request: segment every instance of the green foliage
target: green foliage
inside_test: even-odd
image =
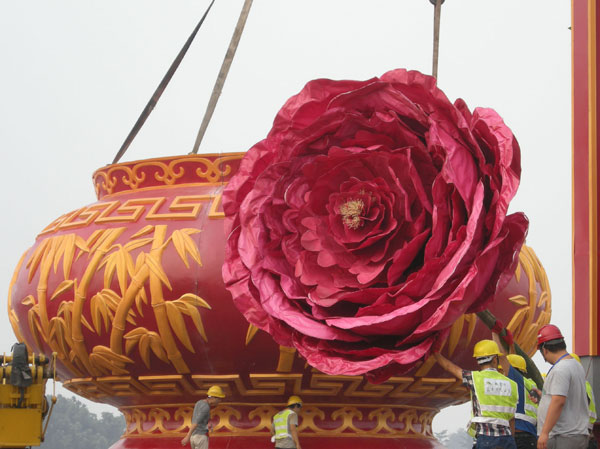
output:
[[[39,449],[107,449],[119,439],[125,430],[125,422],[123,416],[116,416],[106,412],[102,413],[100,418],[90,412],[82,402],[75,398],[67,398],[59,395],[49,424],[44,443],[43,442]]]

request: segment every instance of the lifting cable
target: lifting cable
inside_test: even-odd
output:
[[[434,23],[433,46],[432,76],[437,79],[438,75],[438,68],[439,46],[440,19],[441,13],[441,6],[445,0],[429,0],[434,6]]]
[[[207,128],[209,124],[215,109],[234,57],[252,4],[252,0],[245,0],[243,7],[229,45],[216,81],[195,142],[192,152],[193,154],[197,153]]]
[[[180,64],[196,35],[203,23],[213,5],[215,0],[212,0],[209,6],[180,51],[144,109],[119,150],[112,162],[114,164],[118,162],[130,145],[154,108]]]

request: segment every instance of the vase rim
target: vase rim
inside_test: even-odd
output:
[[[151,158],[106,165],[96,170],[92,176],[98,200],[106,196],[124,192],[139,191],[167,186],[196,185],[207,185],[226,184],[237,171],[240,161],[246,152],[191,154]]]

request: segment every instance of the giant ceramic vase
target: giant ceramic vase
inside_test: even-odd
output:
[[[441,408],[468,400],[467,391],[430,358],[415,371],[374,386],[360,376],[330,376],[314,370],[290,348],[276,346],[270,336],[248,324],[234,306],[221,278],[225,239],[220,194],[237,169],[243,153],[170,157],[110,165],[95,172],[93,179],[99,201],[60,216],[41,231],[19,262],[10,285],[8,311],[14,332],[31,350],[59,354],[59,375],[66,388],[89,399],[117,406],[128,422],[125,433],[113,448],[169,449],[181,447],[180,440],[188,430],[195,401],[205,397],[209,385],[221,385],[228,397],[211,412],[214,428],[210,436],[210,448],[262,449],[270,446],[270,419],[293,393],[304,399],[299,428],[303,448],[442,448],[433,435],[432,420]],[[497,296],[491,309],[514,332],[517,342],[529,353],[534,352],[536,331],[550,319],[550,292],[545,272],[532,250],[524,246],[513,281]],[[455,322],[442,352],[465,367],[473,367],[472,348],[477,339],[489,338],[489,331],[472,315],[464,315]]]

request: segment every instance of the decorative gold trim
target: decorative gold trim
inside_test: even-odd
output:
[[[60,231],[86,227],[93,224],[118,223],[135,223],[141,219],[148,220],[195,220],[200,213],[205,202],[210,202],[210,208],[207,214],[209,219],[224,219],[224,213],[218,210],[220,206],[222,194],[218,194],[194,195],[186,195],[174,196],[167,205],[167,197],[154,197],[129,199],[122,203],[118,200],[98,203],[64,214],[52,222],[39,233],[38,237]],[[170,212],[158,212],[162,209],[166,209]]]
[[[151,159],[111,165],[97,170],[93,175],[95,187],[98,198],[124,191],[137,191],[144,188],[191,184],[200,185],[213,185],[217,183],[226,183],[234,172],[229,162],[241,160],[245,153],[227,153],[229,154],[195,155]],[[180,181],[185,175],[186,181]],[[153,175],[151,179],[146,175]]]
[[[384,404],[341,404],[311,403],[304,406],[299,418],[298,430],[301,437],[345,437],[392,438],[433,438],[432,425],[433,418],[440,410],[436,408],[418,407]],[[126,430],[123,438],[172,437],[182,437],[190,428],[194,403],[175,405],[152,405],[125,407],[120,408],[126,419]],[[224,402],[211,411],[212,420],[217,420],[210,437],[270,437],[271,417],[286,405],[282,403],[248,404]],[[248,422],[257,423],[250,428]]]
[[[285,374],[281,373],[251,374],[246,377],[238,374],[212,375],[200,374],[187,374],[133,377],[129,376],[115,376],[78,378],[67,380],[63,384],[65,388],[89,399],[119,405],[119,397],[176,396],[195,396],[199,398],[206,396],[209,387],[213,385],[221,386],[228,398],[269,398],[294,394],[304,397],[316,397],[341,398],[363,400],[369,398],[395,403],[399,399],[414,399],[425,398],[442,399],[450,403],[462,403],[468,399],[468,392],[456,378],[406,377],[393,377],[381,384],[375,385],[368,383],[363,376],[331,376],[319,373],[307,372],[303,374]]]

